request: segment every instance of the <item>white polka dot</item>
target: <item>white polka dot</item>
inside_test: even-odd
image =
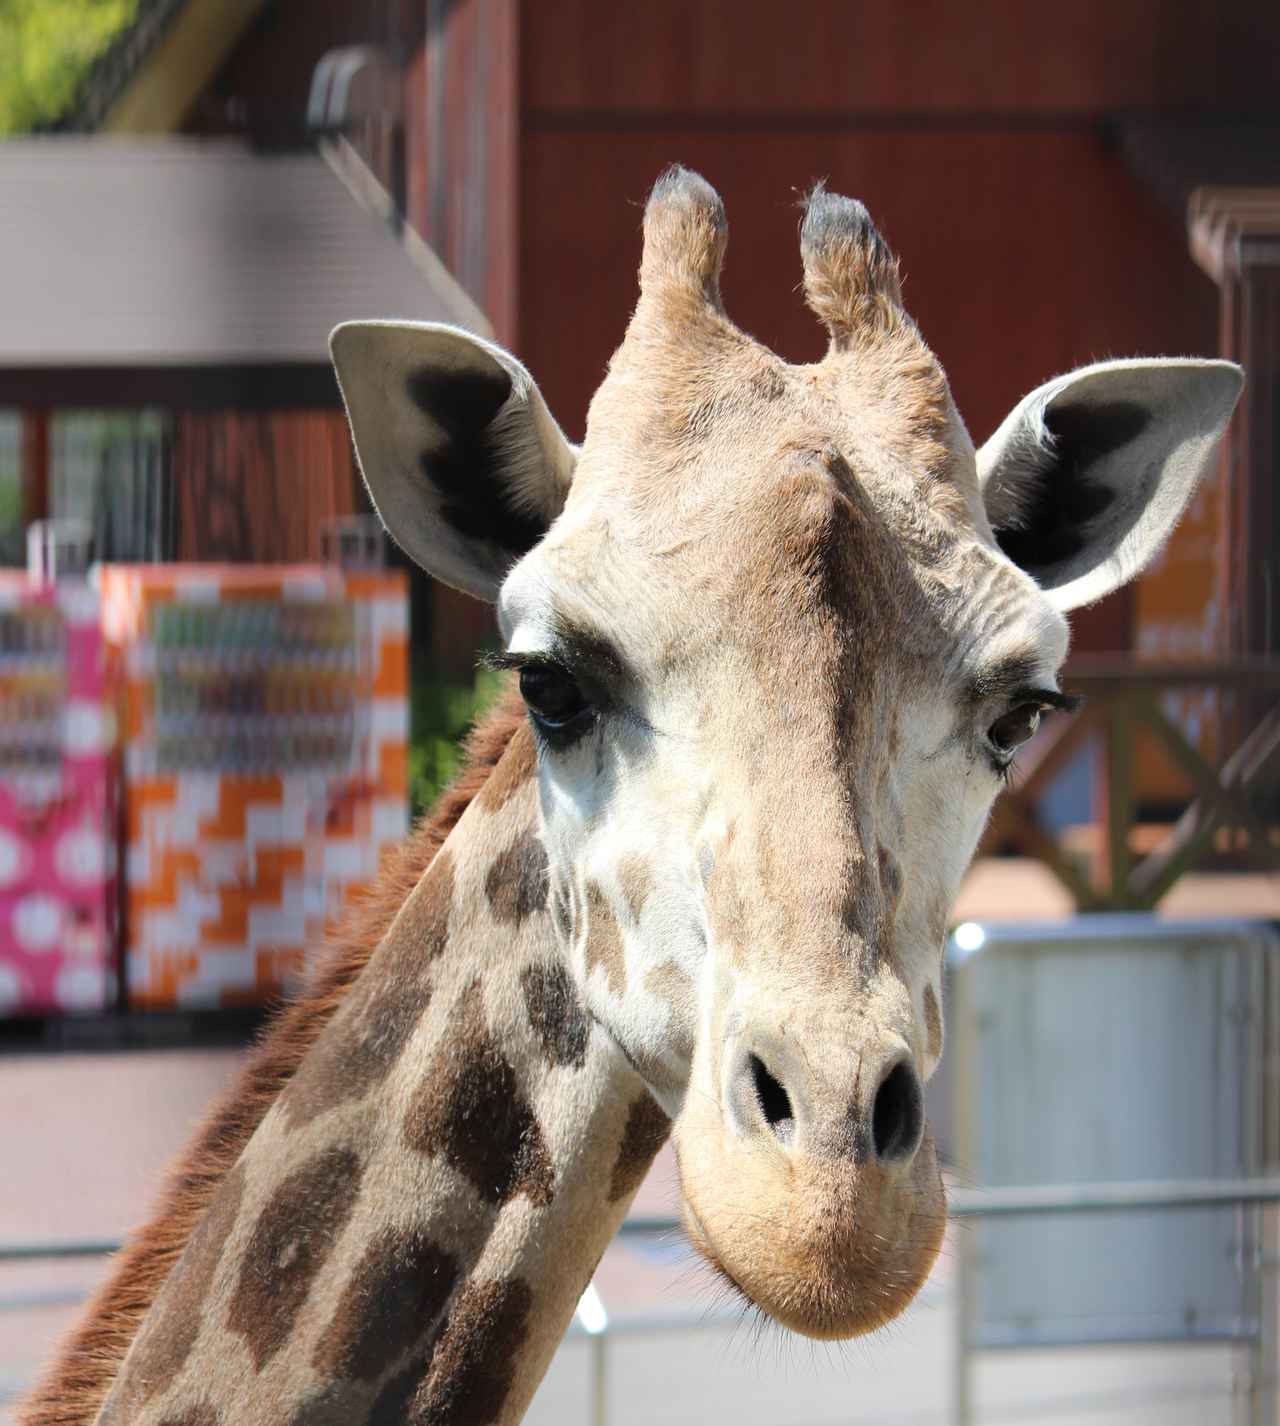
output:
[[[7,831],[0,831],[0,886],[7,887],[12,885],[22,877],[26,870],[28,862],[28,852],[26,847],[18,837]]]
[[[69,623],[80,624],[96,622],[98,611],[98,597],[96,591],[87,585],[76,585],[68,583],[58,585],[58,606]]]
[[[55,862],[59,876],[66,882],[77,885],[96,884],[103,880],[105,873],[105,850],[102,836],[96,835],[86,828],[78,828],[65,833],[58,841],[55,851]]]
[[[30,895],[20,900],[13,914],[13,930],[19,945],[29,952],[41,952],[49,950],[57,941],[61,929],[62,908],[59,902],[51,897],[43,895]]]
[[[56,999],[61,1008],[69,1010],[88,1010],[101,1008],[104,1004],[105,972],[102,966],[68,966],[58,973],[55,986]]]
[[[14,967],[0,964],[0,1013],[18,1007],[23,998],[23,987],[21,978]]]
[[[97,703],[80,700],[69,700],[66,706],[64,722],[66,752],[72,756],[85,756],[106,751],[110,746],[113,730],[113,721],[107,708]]]

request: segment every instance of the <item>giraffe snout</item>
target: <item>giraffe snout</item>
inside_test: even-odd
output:
[[[923,1142],[925,1124],[923,1088],[911,1058],[901,1046],[892,1042],[858,1057],[853,1074],[815,1074],[790,1044],[755,1039],[736,1045],[726,1057],[727,1071],[723,1089],[726,1117],[734,1133],[742,1140],[770,1139],[785,1151],[867,1162],[889,1174],[908,1168]]]

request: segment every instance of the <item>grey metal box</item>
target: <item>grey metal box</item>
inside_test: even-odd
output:
[[[1261,1171],[1274,1128],[1267,1129],[1264,1091],[1267,1025],[1275,1026],[1280,939],[1265,923],[1165,922],[1146,915],[1080,916],[1064,924],[962,927],[950,946],[954,996],[950,1017],[957,1161],[964,1182],[985,1186],[1250,1176]],[[1041,1216],[974,1223],[966,1249],[977,1290],[968,1310],[968,1343],[975,1347],[1250,1337],[1256,1332],[1255,1210],[1217,1208]]]

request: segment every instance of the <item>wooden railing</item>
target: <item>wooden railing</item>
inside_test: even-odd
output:
[[[1014,851],[1040,859],[1068,889],[1080,911],[1151,909],[1186,871],[1209,860],[1227,868],[1280,872],[1280,672],[1280,660],[1178,666],[1080,659],[1065,670],[1062,687],[1085,698],[1076,714],[1052,721],[1030,746],[1011,787],[998,802],[984,844],[985,851]],[[1046,829],[1038,807],[1050,785],[1073,761],[1085,755],[1092,739],[1098,748],[1092,781],[1093,843],[1083,854]],[[1139,743],[1144,737],[1157,747],[1186,783],[1185,806],[1174,821],[1139,826]],[[1166,706],[1169,694],[1213,692],[1210,736],[1193,742]],[[1208,742],[1218,748],[1214,755],[1201,750]]]

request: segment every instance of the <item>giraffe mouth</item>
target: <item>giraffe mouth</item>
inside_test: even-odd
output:
[[[945,1202],[931,1137],[927,1134],[908,1175],[896,1180],[865,1162],[759,1152],[725,1137],[693,1132],[678,1122],[676,1143],[688,1235],[702,1258],[732,1292],[785,1327],[812,1338],[836,1340],[863,1335],[887,1323],[907,1307],[926,1280],[940,1248],[945,1220]]]
[[[686,1197],[682,1206],[687,1233],[702,1258],[727,1287],[745,1304],[754,1308],[756,1304],[750,1293],[733,1275],[718,1255],[713,1241],[707,1229]]]

